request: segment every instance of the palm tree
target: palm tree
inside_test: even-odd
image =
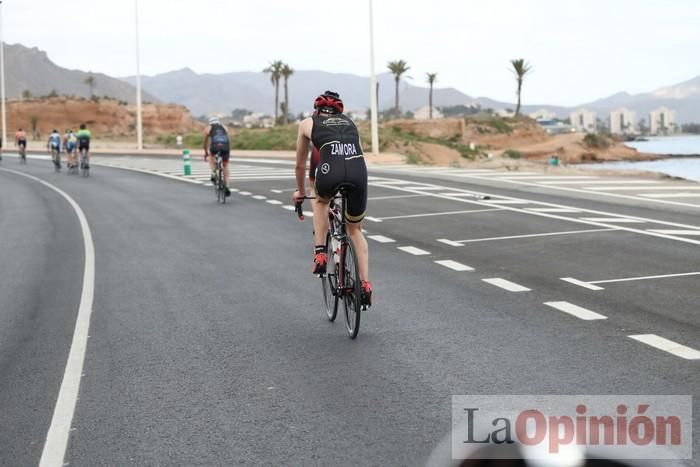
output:
[[[512,71],[516,78],[517,82],[517,94],[518,98],[515,116],[519,116],[521,105],[521,95],[522,85],[525,75],[532,69],[531,65],[524,60],[523,58],[510,60],[513,67]]]
[[[433,116],[433,89],[434,81],[435,83],[437,77],[437,73],[426,73],[427,79],[427,83],[428,83],[430,87],[429,96],[429,119],[432,120]]]
[[[90,96],[91,98],[94,94],[94,89],[96,85],[96,81],[93,75],[89,75],[84,81],[85,84],[87,84],[90,90]]]
[[[400,115],[399,104],[399,87],[401,76],[410,69],[410,68],[404,60],[398,60],[396,61],[390,62],[386,65],[390,71],[394,76],[395,82],[395,112],[397,116]]]
[[[279,87],[281,76],[281,71],[284,65],[281,60],[276,60],[271,62],[269,66],[262,71],[265,73],[269,73],[270,75],[272,85],[275,87],[275,102],[274,121],[274,125],[276,125],[278,117],[279,101]]]
[[[284,123],[285,125],[289,123],[288,114],[289,116],[289,110],[288,87],[288,80],[290,76],[294,74],[294,70],[287,64],[284,64],[280,72],[282,77],[284,78]]]

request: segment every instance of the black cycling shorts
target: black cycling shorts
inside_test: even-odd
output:
[[[216,154],[220,154],[223,162],[228,162],[230,157],[230,150],[228,149],[217,149],[210,147],[210,151],[209,151],[211,156],[215,158]]]
[[[84,150],[89,151],[90,143],[89,141],[79,141],[78,145],[78,149],[79,151],[83,151]]]
[[[22,139],[21,138],[18,142],[18,146],[26,148],[27,144],[26,140]]]
[[[353,186],[348,195],[345,216],[348,223],[357,223],[362,221],[365,215],[367,207],[368,188],[367,179],[368,175],[364,157],[345,159],[341,156],[333,155],[322,155],[315,172],[315,193],[322,198],[329,199],[337,193],[340,185],[346,183]]]
[[[320,151],[316,147],[312,145],[312,149],[311,156],[309,172],[309,177],[312,181],[315,177],[316,173],[316,169],[319,163],[320,159]]]

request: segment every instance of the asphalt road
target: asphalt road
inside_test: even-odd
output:
[[[311,222],[300,222],[285,209],[294,181],[281,173],[292,172],[289,164],[245,162],[251,176],[236,178],[230,205],[217,205],[211,188],[163,177],[95,165],[90,179],[52,173],[47,161],[33,160],[22,168],[6,156],[2,165],[40,178],[67,192],[86,213],[95,246],[95,297],[81,385],[65,460],[70,465],[421,465],[451,430],[451,396],[477,394],[685,394],[700,396],[700,361],[649,346],[628,336],[652,334],[688,347],[687,357],[700,347],[700,275],[680,275],[700,272],[698,208],[578,192],[491,179],[459,178],[444,174],[372,169],[368,230],[376,306],[364,315],[357,341],[346,338],[341,322],[330,324],[323,315],[320,285],[311,275]],[[70,347],[82,285],[83,249],[77,217],[65,199],[33,180],[0,169],[0,424],[0,465],[34,465],[39,461]],[[606,319],[582,320],[581,308]],[[494,198],[484,202],[468,195],[487,192]],[[574,314],[562,311],[561,301],[574,306]],[[670,465],[698,465],[698,460],[689,460]],[[699,427],[700,413],[695,407],[692,418]]]

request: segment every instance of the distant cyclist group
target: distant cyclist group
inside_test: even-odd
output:
[[[85,171],[89,170],[90,162],[90,156],[89,152],[92,135],[85,124],[81,124],[79,130],[74,133],[72,129],[68,129],[62,136],[56,128],[50,134],[48,138],[46,147],[51,157],[52,162],[56,170],[60,170],[62,166],[61,159],[61,154],[66,153],[66,166],[72,171],[77,171],[79,169]],[[27,137],[26,132],[20,127],[15,134],[15,145],[18,149],[21,163],[26,163]]]

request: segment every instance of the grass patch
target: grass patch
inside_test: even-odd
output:
[[[592,133],[587,133],[583,139],[583,143],[586,147],[596,149],[606,149],[610,147],[612,143],[611,139],[605,135],[601,135]]]
[[[507,150],[503,152],[503,156],[512,159],[519,159],[523,156],[522,155],[519,150],[511,149],[507,149]]]

